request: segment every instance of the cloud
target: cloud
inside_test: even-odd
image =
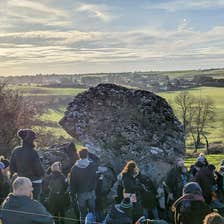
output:
[[[32,10],[33,13],[34,11],[46,14],[54,14],[55,16],[66,17],[67,17],[67,13],[62,10],[57,9],[53,7],[50,7],[46,4],[44,4],[39,1],[40,2],[35,1],[25,0],[9,0],[8,3],[8,7],[19,8],[21,9]]]
[[[70,19],[70,15],[68,11],[65,11],[61,9],[58,9],[54,6],[50,6],[46,1],[40,2],[42,1],[16,0],[10,0],[6,1],[2,0],[0,7],[0,16],[1,14],[0,27],[4,30],[9,30],[36,29],[39,25],[39,28],[49,28],[50,26],[55,27],[64,27],[69,26],[72,24]]]
[[[90,17],[94,17],[99,19],[105,22],[107,22],[111,20],[113,18],[108,11],[108,8],[104,5],[100,5],[90,4],[84,3],[86,4],[80,4],[80,6],[79,7],[75,9],[75,11],[80,12],[88,13],[86,14]]]
[[[0,59],[4,65],[8,64],[15,65],[56,63],[59,64],[84,62],[89,63],[115,63],[128,62],[133,63],[146,61],[171,60],[209,60],[214,61],[214,59],[220,60],[224,55],[224,42],[223,38],[224,32],[224,27],[216,27],[206,32],[202,32],[189,30],[184,30],[168,31],[164,30],[150,31],[140,30],[125,32],[83,32],[75,30],[71,31],[37,31],[17,33],[4,33],[0,34],[0,49],[1,47]]]
[[[188,1],[182,0],[168,0],[170,1],[154,3],[147,4],[146,8],[147,7],[149,9],[154,9],[165,10],[170,12],[174,12],[180,10],[197,10],[217,8],[223,8],[224,6],[224,1],[222,0],[186,0]]]

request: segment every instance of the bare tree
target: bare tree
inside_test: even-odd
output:
[[[187,91],[183,91],[175,97],[174,101],[176,105],[176,111],[183,124],[183,126],[185,133],[186,137],[189,133],[189,129],[192,117],[192,113],[194,109],[195,99],[195,97],[188,92]]]
[[[215,121],[215,110],[214,101],[210,98],[207,96],[202,97],[201,94],[196,100],[192,116],[192,120],[190,123],[190,129],[195,145],[195,153],[201,144],[201,137],[205,138],[206,144],[206,149],[208,153],[209,151],[209,144],[206,129],[208,128],[209,124]]]
[[[33,103],[26,101],[24,97],[17,91],[8,88],[7,83],[0,83],[0,153],[7,156],[12,148],[18,143],[18,139],[16,136],[17,131],[21,128],[30,128],[32,125],[34,120],[37,113],[37,109]]]
[[[206,143],[206,147],[207,151],[209,150],[208,145],[209,147],[209,143],[206,130],[210,123],[214,121],[215,115],[215,108],[214,103],[212,99],[206,96],[202,97],[203,96],[197,97],[196,97],[189,93],[189,92],[184,91],[175,97],[175,101],[177,113],[179,118],[180,118],[183,123],[183,125],[186,137],[190,137],[189,136],[193,139],[195,148],[195,152],[197,152],[197,150],[201,144],[201,140],[202,136],[205,139]]]

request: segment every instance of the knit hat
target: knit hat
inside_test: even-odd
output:
[[[183,189],[183,194],[197,194],[202,195],[202,190],[198,183],[194,182],[190,182],[186,184]]]
[[[35,132],[30,129],[21,129],[17,132],[17,136],[24,141],[34,140],[36,137],[36,136]]]
[[[123,209],[129,209],[133,207],[133,205],[130,199],[131,198],[124,198],[121,202],[120,204],[120,208]]]
[[[5,168],[5,166],[3,162],[0,162],[0,170],[6,169]]]
[[[4,169],[8,167],[9,167],[9,161],[6,159],[1,159],[1,162],[4,164],[5,168]]]
[[[199,162],[205,165],[206,164],[206,160],[205,157],[201,156],[200,155],[197,159],[197,162]]]

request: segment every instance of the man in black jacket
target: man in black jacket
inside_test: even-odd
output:
[[[81,223],[84,223],[84,220],[88,212],[92,212],[94,215],[95,211],[95,198],[96,200],[95,194],[97,174],[96,175],[97,168],[97,164],[94,160],[90,160],[88,157],[88,148],[84,148],[79,151],[79,156],[80,158],[71,169],[71,174],[70,187],[71,193],[73,198],[77,198],[78,203],[80,212],[80,219]]]
[[[36,137],[36,135],[32,130],[28,129],[23,129],[18,131],[18,136],[21,140],[22,142],[22,146],[15,148],[11,156],[10,163],[10,171],[12,176],[15,172],[19,176],[27,177],[28,178],[32,181],[34,190],[33,194],[35,199],[39,199],[42,187],[42,178],[44,175],[44,169],[41,164],[39,156],[35,149],[34,141]]]
[[[4,224],[28,224],[32,223],[47,224],[53,224],[54,222],[52,217],[48,212],[43,205],[39,203],[39,202],[32,199],[32,183],[29,178],[23,177],[17,177],[13,183],[13,193],[9,194],[9,195],[5,200],[2,205],[0,217]]]

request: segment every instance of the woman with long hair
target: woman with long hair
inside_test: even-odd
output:
[[[130,198],[130,199],[133,204],[133,217],[134,221],[137,221],[140,216],[142,215],[142,211],[140,194],[144,189],[138,178],[138,176],[140,172],[139,168],[138,168],[136,163],[132,160],[128,161],[121,173],[123,190],[123,197],[126,198]]]

